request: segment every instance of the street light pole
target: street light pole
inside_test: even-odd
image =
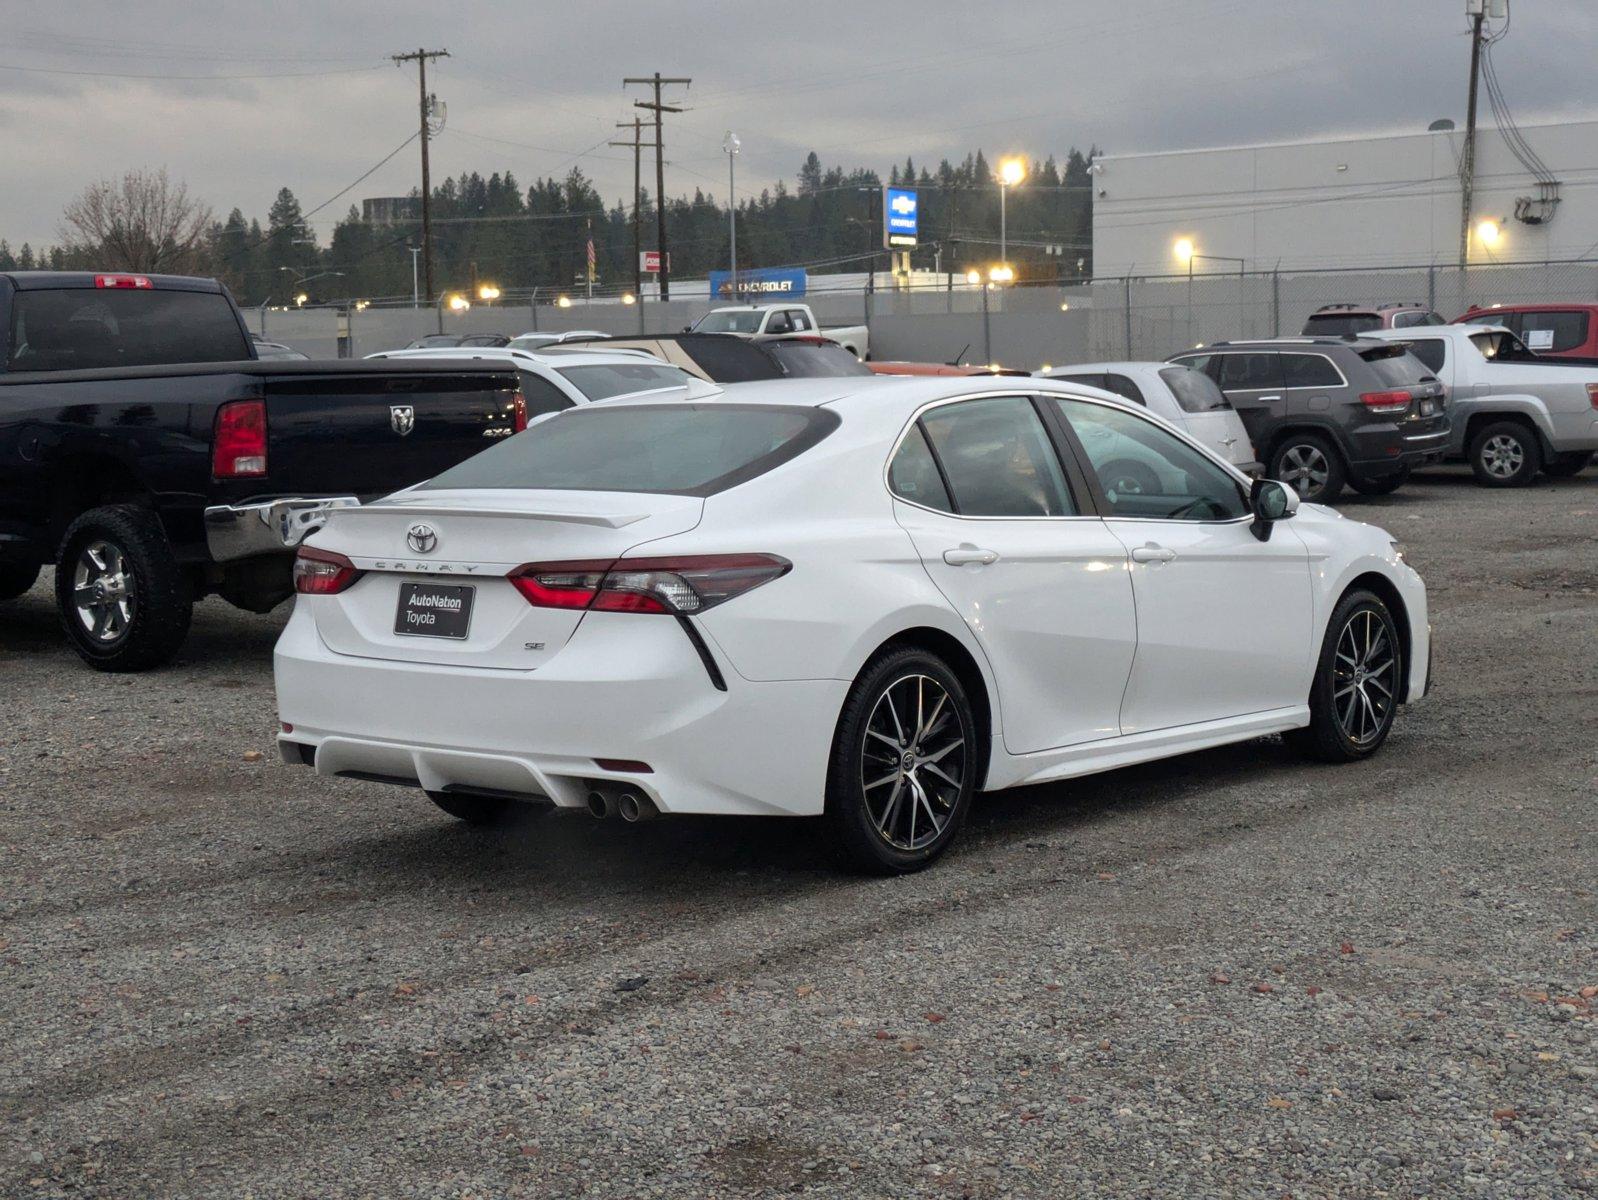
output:
[[[735,185],[735,161],[741,147],[741,141],[733,131],[727,130],[722,147],[728,156],[729,168],[729,231],[730,237],[729,286],[734,302],[738,296],[737,276],[736,198]]]
[[[1001,220],[1000,259],[1001,263],[1008,263],[1007,248],[1007,184],[1001,179],[1000,183],[1001,203]]]
[[[419,308],[419,290],[418,257],[421,252],[421,246],[409,246],[409,250],[413,260],[413,309]]]

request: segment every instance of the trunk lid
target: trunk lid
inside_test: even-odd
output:
[[[442,370],[383,362],[366,371],[273,375],[261,384],[268,415],[268,458],[272,482],[300,494],[351,494],[374,497],[428,478],[509,436],[514,430],[514,396],[519,384],[515,370]]]
[[[532,606],[505,576],[528,562],[613,560],[644,543],[690,530],[701,520],[702,498],[667,494],[492,489],[408,491],[357,509],[339,510],[310,544],[346,555],[364,574],[342,594],[310,598],[319,634],[332,652],[359,657],[525,671],[547,664],[572,637],[585,611]],[[452,609],[458,600],[469,606],[458,638],[397,631],[402,597],[415,595],[415,584],[439,606]],[[427,527],[418,542],[407,537],[416,525]]]

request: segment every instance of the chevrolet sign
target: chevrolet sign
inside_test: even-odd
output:
[[[918,243],[918,198],[915,190],[887,187],[884,191],[883,203],[884,223],[884,245],[888,247],[915,247]]]

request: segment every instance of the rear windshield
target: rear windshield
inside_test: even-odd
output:
[[[1359,333],[1382,328],[1382,320],[1378,315],[1366,313],[1339,313],[1314,314],[1307,320],[1303,330],[1303,335],[1337,336],[1353,333]]]
[[[1229,409],[1231,405],[1217,385],[1206,375],[1189,367],[1179,366],[1161,369],[1160,375],[1185,412],[1202,412]]]
[[[249,342],[228,298],[220,293],[137,289],[66,289],[18,290],[13,296],[8,369],[14,371],[53,371],[247,360],[251,357]]]
[[[1470,340],[1487,360],[1499,362],[1530,362],[1539,360],[1539,356],[1530,350],[1517,338],[1511,333],[1504,331],[1494,331],[1470,335]]]
[[[836,414],[819,408],[687,403],[676,404],[579,407],[557,414],[446,471],[422,486],[427,489],[546,489],[631,492],[707,496],[759,476],[809,449],[840,424]]]
[[[847,350],[838,344],[791,341],[779,341],[766,344],[765,349],[774,356],[788,377],[839,377],[873,375],[872,371]]]
[[[677,344],[711,381],[717,383],[737,383],[783,378],[781,369],[773,358],[762,348],[738,338],[725,336],[686,338]]]
[[[1434,372],[1401,343],[1396,343],[1389,347],[1362,351],[1361,357],[1382,384],[1388,386],[1407,386],[1434,378]]]
[[[601,364],[559,368],[557,372],[575,386],[592,402],[617,396],[670,388],[687,389],[689,376],[679,368],[662,364],[641,363],[635,364]]]
[[[759,331],[763,314],[760,310],[750,309],[714,312],[707,314],[693,325],[694,332],[751,334]]]

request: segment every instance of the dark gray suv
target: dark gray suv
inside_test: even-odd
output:
[[[1432,372],[1398,343],[1349,336],[1286,338],[1217,343],[1170,358],[1204,372],[1217,383],[1242,419],[1268,477],[1289,483],[1306,502],[1332,503],[1346,484],[1364,495],[1387,494],[1402,484],[1414,466],[1441,459],[1450,429],[1444,389]]]

